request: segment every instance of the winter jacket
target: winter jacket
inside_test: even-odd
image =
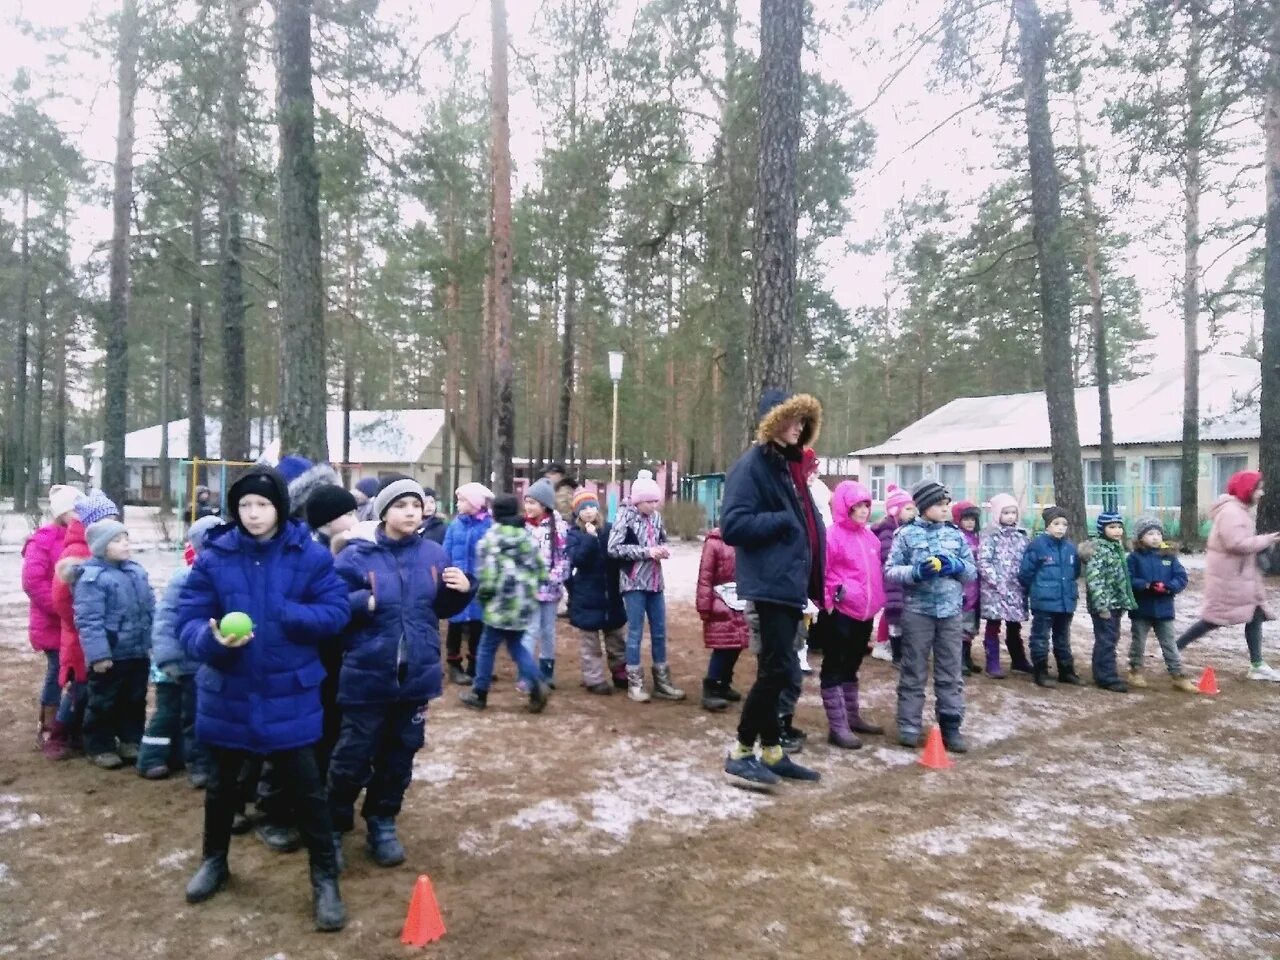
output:
[[[190,574],[190,568],[184,567],[174,573],[166,586],[162,599],[156,608],[152,630],[152,664],[160,670],[171,664],[177,664],[182,677],[194,675],[199,669],[200,663],[188,656],[178,632],[179,607],[183,588]]]
[[[542,602],[558,602],[563,592],[563,585],[570,573],[570,564],[566,549],[568,526],[558,513],[552,512],[536,525],[527,525],[526,529],[543,561],[544,575],[537,592],[537,601]]]
[[[58,651],[60,644],[60,621],[53,602],[52,591],[55,565],[64,545],[67,528],[56,524],[48,524],[39,528],[23,545],[22,587],[29,600],[29,641],[36,651]]]
[[[609,631],[618,629],[626,624],[627,619],[622,597],[621,581],[623,564],[608,555],[608,544],[612,527],[607,522],[598,525],[597,534],[591,535],[576,525],[570,528],[566,545],[572,572],[566,584],[569,592],[568,610],[570,623],[575,628],[591,631]]]
[[[525,528],[495,524],[480,541],[477,552],[478,578],[478,596],[484,610],[484,623],[497,629],[524,631],[532,620],[537,608],[539,589],[545,578],[546,566],[536,545]]]
[[[631,505],[621,507],[619,515],[613,524],[608,543],[608,550],[611,557],[621,562],[621,588],[623,592],[641,591],[660,592],[665,590],[662,562],[650,558],[649,551],[655,547],[667,545],[668,540],[664,522],[660,512],[645,516]]]
[[[1024,621],[1027,617],[1027,597],[1019,578],[1021,562],[1028,545],[1028,531],[1018,526],[1004,526],[996,525],[984,532],[980,539],[977,561],[980,583],[981,615],[983,619],[1014,622]]]
[[[1091,613],[1118,610],[1135,610],[1137,605],[1130,583],[1125,551],[1122,543],[1095,536],[1078,549],[1083,567],[1087,591],[1087,607]]]
[[[1249,621],[1258,607],[1262,607],[1267,618],[1273,618],[1265,605],[1266,593],[1258,556],[1272,544],[1269,535],[1257,535],[1253,512],[1245,503],[1229,494],[1224,494],[1215,501],[1210,510],[1212,526],[1207,546],[1204,579],[1204,596],[1201,619],[1216,625],[1242,624]]]
[[[337,700],[343,706],[423,703],[442,695],[442,678],[439,621],[457,614],[472,602],[475,590],[457,591],[445,588],[440,575],[450,562],[442,547],[421,534],[394,541],[379,527],[375,542],[352,540],[338,556],[334,568],[348,589],[351,621],[343,637],[343,653]],[[371,594],[375,599],[375,610],[367,609]]]
[[[305,524],[290,520],[276,537],[261,543],[230,524],[212,531],[182,590],[179,608],[179,632],[189,656],[203,664],[197,674],[197,738],[208,745],[260,754],[293,749],[314,743],[320,738],[322,713],[319,688],[325,674],[318,645],[335,637],[349,621],[349,604],[346,586],[335,573],[330,553],[312,539]],[[215,640],[208,622],[233,611],[245,612],[254,623],[253,639],[239,648],[224,647]]]
[[[1024,552],[1019,571],[1019,580],[1027,596],[1031,611],[1050,613],[1074,613],[1078,599],[1077,580],[1080,574],[1080,562],[1075,544],[1066,538],[1056,538],[1043,532],[1029,544]]]
[[[475,584],[477,577],[477,548],[481,539],[493,524],[492,516],[487,511],[477,514],[469,515],[459,514],[452,521],[445,532],[442,545],[450,565],[461,570]],[[478,600],[474,600],[460,613],[450,618],[451,622],[458,623],[483,620],[483,611]]]
[[[965,582],[963,586],[963,612],[967,613],[978,609],[980,602],[980,573],[973,580]],[[971,555],[974,559],[976,568],[977,557],[980,546],[980,538],[977,532],[969,532],[961,529],[961,533],[969,547]]]
[[[51,596],[60,621],[59,672],[59,683],[64,686],[68,681],[83,682],[87,681],[87,668],[75,623],[73,589],[80,567],[91,555],[85,536],[84,527],[80,520],[74,519],[69,522],[63,548],[55,566]]]
[[[880,546],[880,560],[882,568],[888,559],[894,538],[901,525],[896,517],[886,516],[871,527],[871,531],[878,537]],[[885,598],[885,611],[889,614],[900,614],[904,607],[905,597],[903,585],[886,578],[884,582]]]
[[[743,650],[749,646],[749,627],[744,614],[727,606],[714,588],[723,584],[736,583],[735,550],[724,543],[720,530],[716,527],[707,534],[701,555],[696,594],[696,607],[702,621],[704,645],[710,649]]]
[[[817,522],[817,550],[811,549],[805,513],[784,453],[776,444],[757,442],[731,468],[726,480],[721,511],[721,534],[725,542],[736,549],[737,595],[744,600],[767,602],[803,609],[810,599],[810,583],[816,570],[818,583],[824,582],[825,541],[826,529],[821,521]],[[804,494],[813,510],[812,496],[806,488]]]
[[[419,532],[422,537],[437,544],[442,545],[447,534],[448,522],[437,514],[425,519],[423,526]]]
[[[91,557],[81,566],[73,589],[75,620],[86,662],[90,665],[108,659],[115,661],[149,658],[155,605],[155,597],[145,570],[139,563],[129,561],[119,564]]]
[[[1131,587],[1137,603],[1135,616],[1150,620],[1173,620],[1175,615],[1175,595],[1184,590],[1188,582],[1187,574],[1174,551],[1166,549],[1148,549],[1140,545],[1128,555],[1126,563]],[[1158,583],[1164,584],[1165,590],[1158,592],[1151,588]]]
[[[940,619],[956,616],[962,612],[964,601],[964,584],[976,579],[977,571],[973,556],[963,532],[949,522],[932,522],[918,516],[899,530],[895,537],[884,570],[886,578],[904,585],[904,611]],[[956,576],[939,576],[926,580],[917,580],[915,572],[917,564],[931,557],[952,557],[962,564],[962,572]]]
[[[824,609],[837,611],[855,620],[870,621],[884,607],[885,599],[883,566],[880,557],[880,540],[866,524],[857,523],[849,517],[850,509],[860,502],[871,502],[870,492],[861,483],[846,481],[838,485],[832,497],[832,514],[835,520],[827,535]]]

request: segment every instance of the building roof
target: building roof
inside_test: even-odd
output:
[[[131,432],[126,435],[126,460],[159,460],[163,425],[157,424]],[[185,418],[168,422],[168,455],[171,460],[188,459],[189,420]],[[221,421],[217,418],[206,416],[205,420],[206,440],[206,454],[210,460],[220,459]],[[102,459],[104,452],[104,440],[99,440],[84,446],[85,455],[94,460]],[[258,455],[257,441],[260,423],[257,418],[250,420],[250,439],[251,455],[255,460]],[[269,434],[275,433],[274,424],[269,421],[266,425]]]
[[[1045,392],[954,399],[877,445],[854,452],[860,458],[1013,450],[1048,450],[1051,446]],[[1260,363],[1240,356],[1208,355],[1201,358],[1200,377],[1201,440],[1257,439],[1260,434],[1259,407]],[[1113,385],[1110,391],[1114,439],[1117,446],[1181,442],[1184,379],[1181,365]],[[1082,387],[1074,391],[1081,447],[1098,447],[1101,441],[1097,387]]]

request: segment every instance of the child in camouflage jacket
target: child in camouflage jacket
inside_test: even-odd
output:
[[[1123,543],[1125,530],[1123,520],[1116,512],[1103,512],[1097,519],[1097,536],[1081,546],[1080,559],[1084,565],[1088,607],[1094,626],[1094,645],[1092,663],[1094,681],[1100,688],[1123,693],[1129,690],[1117,671],[1116,650],[1121,621],[1125,611],[1134,611],[1137,605],[1129,578],[1126,553]]]

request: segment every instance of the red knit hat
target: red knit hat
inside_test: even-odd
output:
[[[1245,470],[1236,473],[1228,480],[1227,491],[1230,495],[1247,504],[1251,503],[1255,492],[1263,479],[1261,472]]]

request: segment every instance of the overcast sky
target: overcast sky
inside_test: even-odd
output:
[[[823,33],[809,65],[844,86],[854,104],[864,107],[877,135],[877,151],[869,170],[859,177],[849,205],[854,217],[843,238],[823,251],[830,265],[829,279],[840,302],[847,307],[882,303],[886,284],[893,284],[888,261],[849,249],[882,231],[887,212],[927,189],[946,190],[957,205],[973,200],[1001,173],[996,168],[1000,140],[1019,133],[1003,129],[992,113],[968,111],[913,148],[915,142],[973,96],[932,83],[927,54],[898,76],[883,96],[874,96],[893,67],[883,55],[868,63],[865,40],[874,40],[885,53],[901,47],[895,31],[932,17],[943,0],[893,0],[877,18],[854,25],[841,22],[844,5],[840,0],[814,0],[819,19],[833,27]],[[1178,236],[1179,193],[1172,185],[1166,191],[1146,191],[1126,217],[1126,227],[1142,236],[1126,266],[1143,288],[1145,321],[1157,336],[1152,346],[1155,366],[1180,363],[1182,340],[1178,309],[1172,298],[1181,269]],[[55,87],[64,96],[46,107],[103,173],[114,152],[116,109],[110,47],[104,44],[96,54],[73,54]],[[118,0],[0,0],[0,19],[9,35],[0,80],[7,86],[16,70],[25,67],[47,78],[46,49],[28,41],[13,42],[12,22],[20,16],[43,27],[75,30],[92,17],[118,9]],[[462,16],[459,34],[473,40],[478,70],[484,66],[488,47],[488,3],[477,0],[457,2],[382,0],[388,12],[415,11],[419,36],[432,36]],[[535,98],[513,58],[511,118],[517,181],[532,176],[542,141]],[[540,4],[537,0],[508,0],[511,40],[516,51],[529,50]],[[77,222],[77,247],[85,251],[106,241],[111,225],[105,205],[84,210]],[[1091,0],[1071,3],[1078,23],[1089,29],[1105,33],[1107,21]],[[1261,175],[1257,173],[1240,181],[1237,199],[1263,205]],[[146,103],[139,116],[139,155],[151,149],[154,123]],[[1233,317],[1223,349],[1239,349],[1251,317]],[[1111,145],[1104,126],[1087,120],[1086,138],[1106,156]],[[386,110],[399,123],[410,125],[415,107],[406,101],[387,105]],[[1218,284],[1239,258],[1229,254],[1211,270],[1206,282]],[[1086,90],[1086,115],[1099,105],[1097,90]],[[749,0],[740,4],[745,16],[753,22],[758,6]],[[1068,0],[1042,0],[1046,9]],[[1218,252],[1211,248],[1203,262],[1211,262]],[[618,22],[631,22],[625,9]],[[746,29],[739,42],[750,43]]]

